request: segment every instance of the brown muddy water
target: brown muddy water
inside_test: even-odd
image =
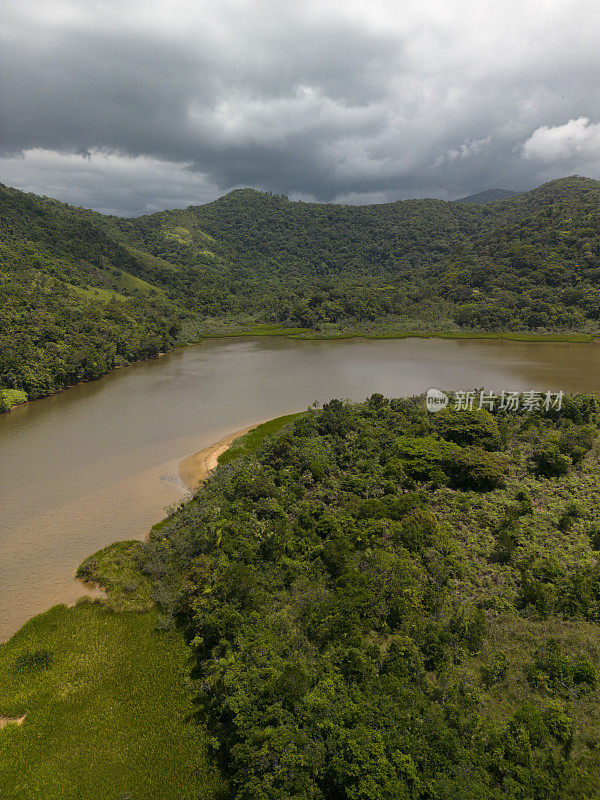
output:
[[[432,387],[455,389],[600,391],[600,345],[435,339],[309,341],[259,338],[251,339],[212,340],[113,373],[101,379],[18,408],[0,417],[0,642],[8,637],[32,616],[59,602],[72,603],[87,590],[72,577],[80,561],[96,550],[119,539],[144,538],[151,525],[163,518],[167,506],[180,500],[187,493],[177,474],[182,458],[247,425],[336,397],[360,400],[376,391],[391,396],[416,394]]]

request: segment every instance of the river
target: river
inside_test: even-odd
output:
[[[116,540],[145,537],[150,526],[165,516],[165,508],[186,495],[177,473],[181,459],[242,427],[336,397],[360,400],[377,391],[389,396],[410,395],[434,387],[453,389],[592,391],[600,389],[600,344],[524,343],[499,340],[442,340],[436,339],[305,341],[278,338],[210,340],[113,373],[99,380],[20,407],[0,417],[0,641],[6,639],[30,617],[59,602],[73,603],[86,590],[72,577],[77,566],[87,555]]]

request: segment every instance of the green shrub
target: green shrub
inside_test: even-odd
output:
[[[582,518],[584,511],[580,503],[576,501],[571,501],[567,506],[561,515],[558,521],[558,527],[562,532],[566,532],[578,518]]]
[[[585,689],[594,689],[598,684],[598,677],[595,665],[587,658],[583,656],[577,659],[576,659],[573,665],[573,682],[580,687],[585,687]]]
[[[428,509],[418,508],[407,515],[401,522],[396,531],[395,540],[410,551],[418,551],[425,547],[433,546],[437,541],[439,533],[439,527],[435,516]]]
[[[535,473],[544,477],[550,478],[563,476],[568,472],[572,462],[569,457],[561,453],[556,444],[549,444],[534,449],[532,453],[532,467]]]
[[[586,533],[590,540],[590,544],[592,548],[596,551],[600,551],[600,523],[593,523],[586,528]]]
[[[450,473],[452,485],[457,488],[478,491],[488,491],[503,486],[510,467],[508,459],[504,456],[487,452],[478,447],[465,447],[455,454],[451,460],[446,466],[446,470]]]
[[[519,516],[524,515],[533,514],[533,506],[530,494],[527,490],[521,488],[516,494],[515,498],[519,504],[519,505],[516,511]]]
[[[386,655],[383,660],[381,670],[382,674],[391,675],[403,682],[420,682],[424,675],[423,656],[410,637],[394,636],[390,641]]]
[[[453,615],[449,622],[448,629],[451,636],[455,641],[466,646],[472,652],[476,652],[481,648],[487,625],[484,611],[479,608],[462,609]]]
[[[494,685],[499,683],[505,680],[508,670],[508,662],[505,654],[499,653],[486,663],[481,665],[480,671],[482,682],[487,689]]]
[[[564,570],[557,560],[552,558],[541,558],[534,561],[529,560],[520,564],[521,580],[517,596],[517,607],[522,610],[531,609],[541,616],[546,616],[554,609],[557,598],[557,587],[564,578]]]
[[[509,564],[519,544],[519,535],[511,520],[505,520],[497,532],[496,545],[493,554],[494,558],[500,563],[505,564]]]
[[[560,702],[555,701],[546,708],[543,713],[544,721],[552,736],[558,741],[562,743],[567,744],[571,742],[573,738],[573,721]]]
[[[570,457],[573,463],[577,464],[581,462],[585,456],[591,449],[597,437],[597,430],[590,426],[581,426],[571,425],[561,431],[559,439],[559,448],[562,453]]]
[[[436,430],[442,438],[460,445],[475,445],[486,450],[496,450],[500,448],[501,438],[497,423],[493,416],[485,410],[459,411],[445,409],[435,414],[433,422]]]
[[[526,676],[531,686],[538,691],[554,695],[569,696],[572,691],[581,694],[589,691],[597,686],[598,680],[596,667],[585,655],[574,659],[563,652],[557,639],[549,637],[540,648],[536,651],[534,663],[526,667]]]
[[[10,411],[13,405],[15,405],[26,402],[28,398],[26,392],[20,390],[10,389],[0,389],[0,413],[6,412]]]
[[[396,446],[399,457],[407,474],[415,480],[443,485],[447,483],[449,479],[444,469],[461,451],[460,447],[454,443],[437,440],[432,437],[423,437],[417,438],[402,436],[396,439]]]
[[[28,672],[34,672],[51,668],[54,661],[54,653],[45,649],[39,649],[32,651],[27,651],[16,658],[14,664],[14,670],[19,673]]]

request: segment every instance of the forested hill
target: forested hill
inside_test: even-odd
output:
[[[261,324],[309,328],[326,335],[349,332],[448,331],[462,330],[597,333],[600,326],[600,181],[573,177],[554,181],[531,191],[493,202],[455,202],[412,200],[368,206],[305,203],[250,189],[237,189],[212,203],[130,219],[104,215],[0,186],[0,315],[0,386],[40,396],[75,381],[98,376],[114,365],[150,355],[206,332],[233,332]]]
[[[600,182],[581,178],[572,178],[552,182],[530,192],[492,203],[467,203],[432,200],[411,200],[368,206],[356,206],[294,202],[284,197],[248,189],[235,190],[214,202],[180,211],[163,212],[124,223],[120,228],[123,234],[173,260],[193,262],[201,254],[214,253],[248,266],[256,273],[262,270],[286,279],[295,268],[303,275],[355,275],[363,270],[367,275],[403,273],[407,268],[438,261],[465,245],[476,245],[481,235],[502,227],[508,240],[524,240],[529,229],[531,237],[546,247],[556,244],[552,232],[558,221],[585,228],[588,214],[600,214]]]
[[[219,469],[193,499],[153,532],[139,559],[166,613],[162,629],[175,622],[184,629],[193,654],[192,671],[200,719],[208,724],[218,759],[235,800],[472,800],[593,800],[600,790],[599,687],[600,619],[598,429],[600,407],[596,396],[565,397],[562,409],[427,412],[422,398],[388,400],[377,394],[356,407],[335,400],[302,416],[259,449]]]
[[[352,206],[293,202],[284,197],[248,189],[236,190],[212,203],[179,211],[170,211],[119,223],[116,236],[181,268],[177,278],[189,304],[195,301],[201,315],[250,313],[263,321],[330,330],[403,328],[415,330],[465,327],[485,330],[558,331],[597,331],[600,312],[600,182],[576,177],[554,181],[532,191],[494,202],[472,203],[414,200],[370,206]]]
[[[0,398],[0,410],[11,401],[42,396],[79,381],[99,377],[114,366],[154,355],[171,346],[179,330],[174,306],[160,289],[143,280],[144,266],[142,259],[133,255],[122,245],[106,235],[101,227],[62,210],[60,204],[0,186],[0,387],[19,391]]]

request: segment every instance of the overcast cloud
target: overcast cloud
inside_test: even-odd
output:
[[[108,212],[132,214],[205,202],[236,186],[253,186],[307,199],[363,203],[429,195],[449,199],[491,187],[526,189],[552,178],[574,173],[600,178],[600,5],[594,0],[359,0],[215,0],[209,2],[182,0],[4,0],[0,108],[0,182]]]

